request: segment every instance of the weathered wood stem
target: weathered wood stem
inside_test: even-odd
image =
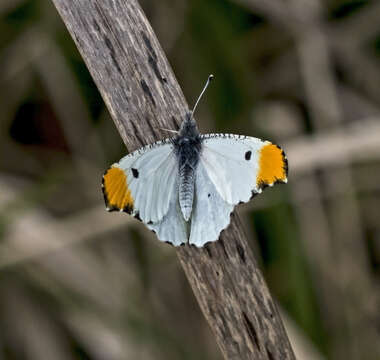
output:
[[[148,21],[136,0],[53,0],[54,3],[74,40],[90,71],[121,135],[129,151],[163,137],[158,128],[178,128],[188,109],[186,102],[163,51]],[[295,359],[289,342],[277,310],[244,236],[238,216],[234,214],[229,228],[223,232],[220,240],[201,249],[187,246],[183,246],[176,251],[203,312],[213,331],[225,359]]]

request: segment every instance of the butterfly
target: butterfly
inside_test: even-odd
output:
[[[199,101],[213,76],[211,74],[192,111],[187,114],[176,136],[159,141],[141,148],[122,158],[119,162],[112,165],[103,175],[102,186],[107,211],[123,211],[142,221],[149,229],[155,232],[159,240],[175,245],[190,244],[200,247],[209,242],[218,240],[221,231],[229,225],[231,214],[236,204],[248,202],[254,195],[261,193],[265,187],[287,182],[288,165],[286,156],[281,148],[270,142],[253,137],[229,134],[200,134],[193,115]]]

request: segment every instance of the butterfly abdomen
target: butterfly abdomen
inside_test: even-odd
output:
[[[188,165],[184,165],[179,171],[179,200],[181,211],[185,220],[188,221],[191,215],[194,197],[194,189],[195,177],[194,171],[192,167]]]

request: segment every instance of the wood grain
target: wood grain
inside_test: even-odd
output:
[[[86,63],[110,112],[123,140],[130,151],[165,136],[158,128],[177,129],[189,108],[162,49],[148,21],[136,0],[52,0],[60,14]],[[201,308],[213,331],[225,359],[295,359],[276,307],[245,238],[238,215],[233,215],[228,229],[223,232],[219,241],[208,245],[202,249],[183,245],[176,251]]]

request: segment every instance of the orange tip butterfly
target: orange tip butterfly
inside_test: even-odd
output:
[[[200,134],[193,115],[199,101],[214,76],[210,75],[192,111],[187,114],[181,125],[178,135],[154,143],[139,149],[123,158],[108,169],[103,176],[102,187],[107,211],[124,211],[142,221],[147,227],[155,232],[159,240],[178,246],[184,244],[193,244],[200,247],[209,242],[218,240],[221,231],[229,225],[231,214],[236,204],[249,201],[254,195],[261,193],[266,186],[272,186],[277,183],[286,183],[288,168],[287,159],[282,149],[271,142],[247,136],[228,134]]]

